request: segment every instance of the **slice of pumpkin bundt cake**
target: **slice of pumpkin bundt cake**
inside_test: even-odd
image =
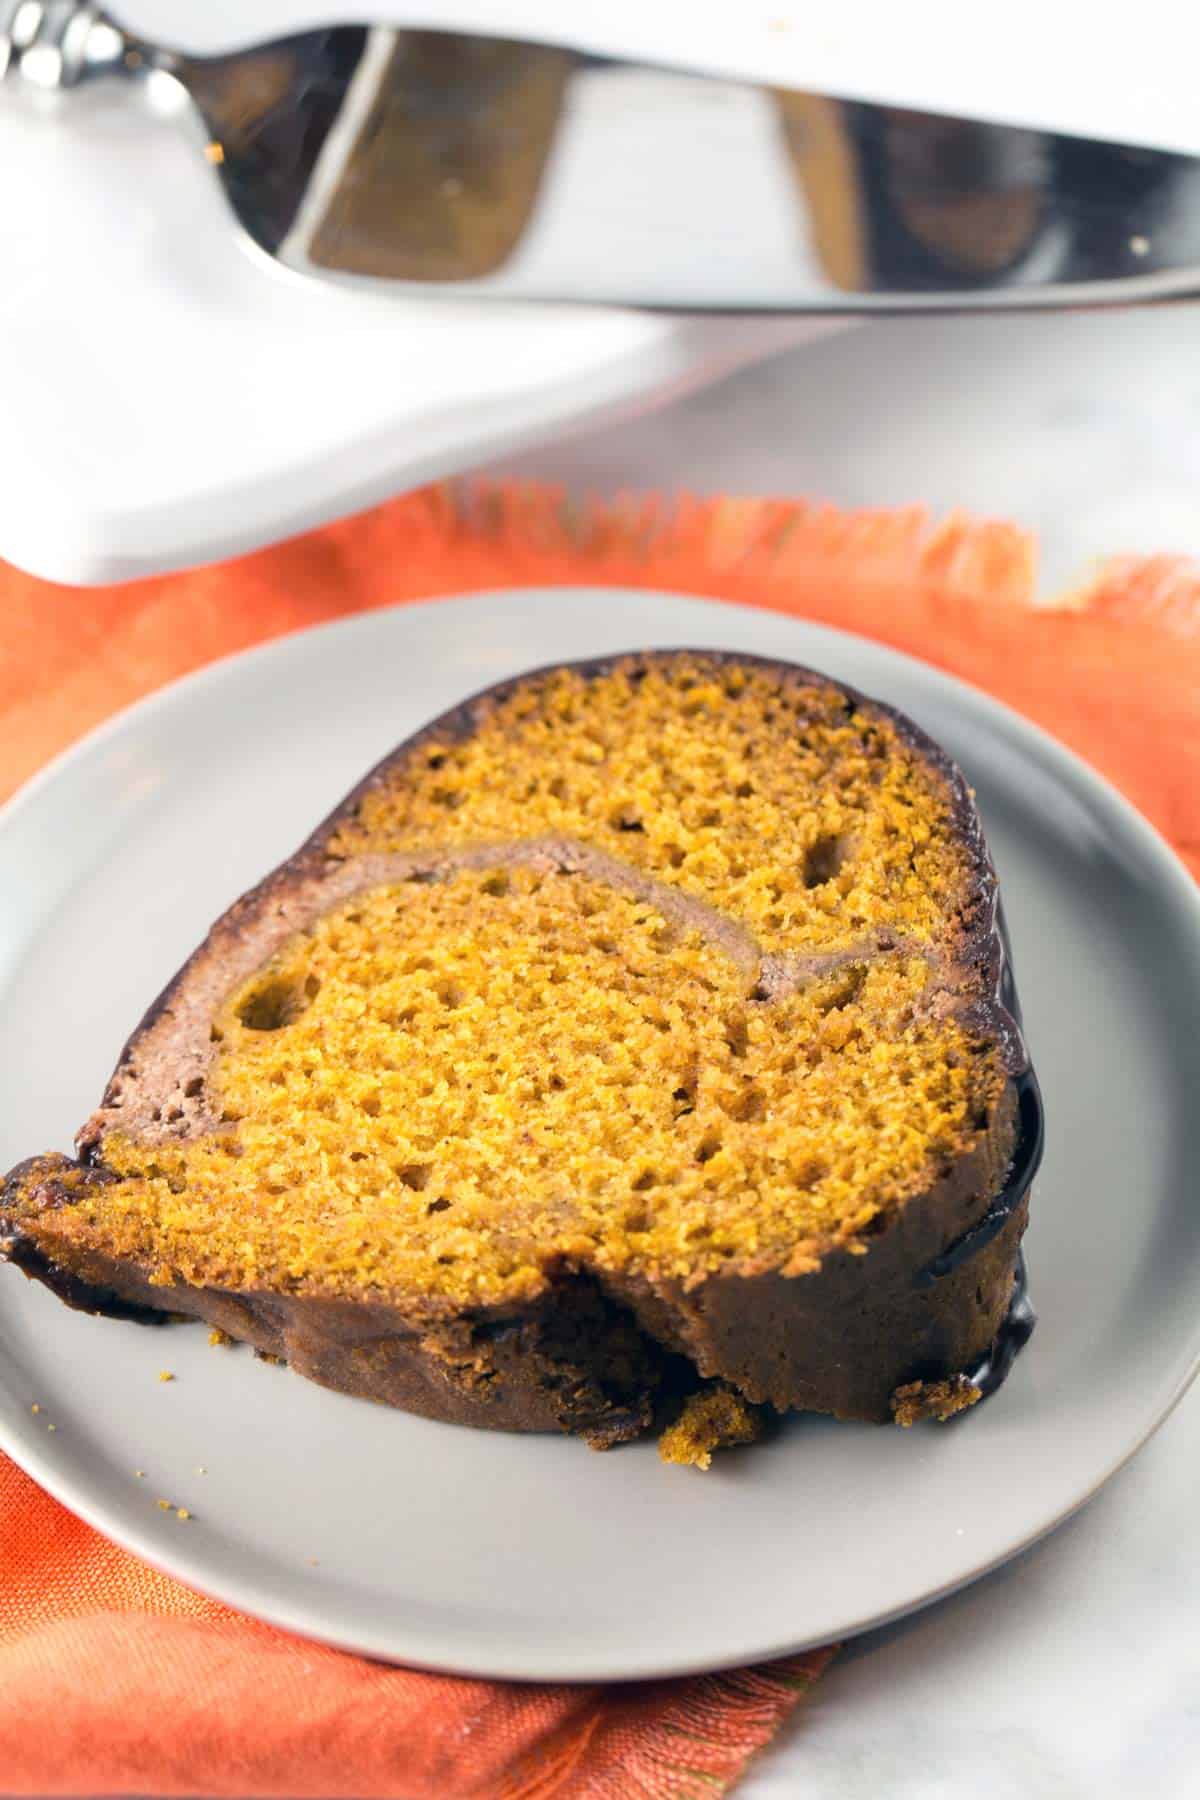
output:
[[[1009,1317],[1039,1133],[1037,1093],[1014,1014],[993,874],[971,794],[951,761],[903,716],[809,670],[739,655],[674,650],[551,669],[502,684],[433,722],[382,763],[296,855],[224,914],[131,1037],[74,1159],[48,1154],[18,1166],[0,1189],[0,1250],[77,1307],[196,1315],[328,1386],[450,1421],[519,1430],[560,1428],[606,1444],[648,1427],[661,1383],[699,1375],[744,1402],[878,1420],[959,1405]]]

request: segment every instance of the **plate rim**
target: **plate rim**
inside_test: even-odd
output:
[[[352,633],[389,617],[445,607],[469,610],[516,598],[553,605],[588,596],[686,603],[690,607],[767,612],[818,644],[844,642],[904,671],[913,679],[1024,751],[1111,821],[1175,892],[1200,947],[1200,886],[1167,840],[1108,779],[1040,726],[980,688],[922,659],[872,638],[800,616],[677,591],[588,583],[534,588],[509,585],[377,607],[285,632],[257,644],[224,654],[128,703],[55,754],[0,806],[0,853],[8,832],[54,788],[90,759],[187,695],[220,683],[232,669],[268,664],[282,654],[305,654],[311,639]],[[349,1652],[439,1673],[528,1682],[619,1682],[692,1675],[801,1653],[829,1641],[825,1632],[739,1645],[720,1655],[639,1657],[634,1649],[619,1664],[556,1645],[554,1658],[486,1656],[481,1662],[395,1641],[404,1636],[403,1625],[389,1643],[351,1624],[341,1628],[307,1598],[289,1599],[236,1575],[210,1574],[203,1553],[165,1554],[149,1533],[74,1481],[69,1468],[56,1466],[47,1443],[0,1418],[0,1448],[42,1488],[103,1536],[194,1591],[301,1637]],[[836,1635],[846,1639],[897,1621],[960,1591],[1023,1553],[1075,1515],[1136,1456],[1174,1410],[1200,1373],[1200,1314],[1183,1368],[1156,1397],[1134,1437],[1095,1474],[1086,1489],[1047,1519],[975,1565],[912,1599],[880,1612],[861,1612]]]

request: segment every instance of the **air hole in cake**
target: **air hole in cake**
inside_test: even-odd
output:
[[[196,1076],[187,1081],[183,1090],[185,1097],[194,1099],[202,1095],[204,1087],[204,1079],[200,1076]]]
[[[701,1140],[696,1152],[696,1159],[698,1163],[704,1164],[712,1160],[722,1147],[722,1140],[718,1133],[709,1131]]]
[[[504,871],[497,871],[487,877],[481,885],[481,892],[491,897],[502,897],[510,893],[511,885],[509,876]]]
[[[381,1102],[379,1094],[368,1094],[360,1100],[359,1105],[361,1111],[369,1117],[374,1118],[379,1117],[381,1110]]]
[[[735,1097],[724,1108],[731,1118],[739,1122],[753,1122],[764,1117],[765,1107],[764,1097],[758,1089],[751,1087]]]
[[[246,1029],[259,1032],[276,1031],[293,1023],[307,1011],[312,999],[303,985],[289,976],[272,976],[252,989],[242,1000],[237,1009],[237,1018]]]
[[[736,785],[734,790],[735,796],[740,799],[746,799],[751,797],[755,791],[753,784],[749,780],[745,780]]]
[[[659,1178],[657,1172],[653,1170],[643,1170],[630,1185],[633,1192],[643,1192],[648,1190],[656,1184]]]
[[[547,786],[547,792],[553,798],[564,803],[568,797],[568,787],[566,781],[559,775],[550,780]]]
[[[836,834],[821,834],[807,849],[804,856],[802,874],[805,889],[811,889],[822,886],[834,879],[844,866],[849,856],[851,848],[849,841],[844,837]]]
[[[672,1099],[675,1107],[675,1114],[676,1118],[690,1115],[695,1109],[695,1092],[689,1085],[681,1085],[673,1091]]]
[[[833,986],[819,999],[820,1010],[825,1014],[845,1008],[858,1000],[862,992],[867,973],[866,964],[855,964],[838,973]]]
[[[831,1171],[829,1163],[821,1158],[813,1157],[800,1164],[794,1172],[794,1177],[797,1188],[803,1191],[812,1190],[828,1177]]]
[[[443,1197],[434,1200],[427,1205],[426,1212],[431,1215],[444,1212],[450,1209],[451,1203],[449,1199]]]
[[[398,1178],[405,1187],[413,1191],[424,1191],[433,1173],[432,1164],[416,1162],[402,1166],[397,1172]],[[432,1203],[430,1210],[440,1210],[449,1205],[448,1201]]]
[[[645,826],[632,808],[623,805],[615,810],[610,816],[610,825],[619,832],[626,833],[645,833]]]

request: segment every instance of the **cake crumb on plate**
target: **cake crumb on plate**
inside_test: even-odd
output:
[[[709,1468],[714,1450],[751,1443],[759,1437],[762,1427],[761,1412],[730,1387],[717,1382],[689,1397],[676,1421],[664,1431],[659,1440],[660,1455],[665,1462],[693,1466],[705,1471]]]
[[[962,1374],[934,1382],[915,1381],[898,1387],[893,1394],[891,1402],[894,1421],[905,1429],[920,1421],[931,1418],[944,1422],[982,1399],[982,1390]]]

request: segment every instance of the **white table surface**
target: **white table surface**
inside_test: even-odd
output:
[[[1200,554],[1200,308],[1150,312],[1041,319],[898,321],[870,325],[760,366],[665,410],[505,464],[505,470],[564,480],[575,488],[608,491],[633,486],[822,495],[848,505],[924,501],[1021,519],[1042,538],[1044,591],[1071,585],[1097,556],[1119,551],[1177,550]],[[1200,1794],[1200,1389],[1194,1390],[1147,1448],[1072,1522],[999,1573],[945,1603],[850,1645],[737,1792],[748,1800],[1180,1800]]]

